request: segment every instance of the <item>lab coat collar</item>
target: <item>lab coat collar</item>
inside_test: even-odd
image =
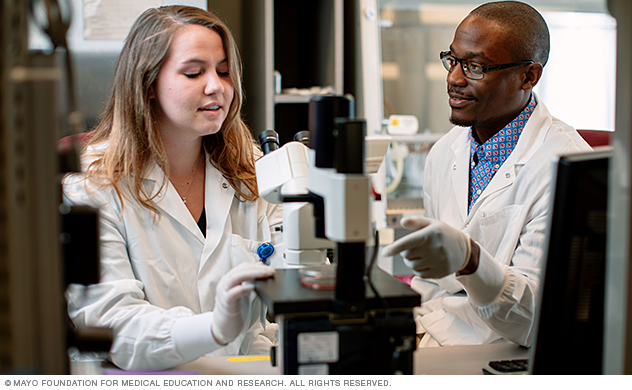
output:
[[[537,151],[543,143],[547,133],[552,123],[552,118],[547,109],[536,94],[537,105],[523,130],[523,131],[514,150],[501,166],[481,195],[473,205],[467,218],[463,218],[467,224],[479,207],[487,197],[513,184],[520,167],[524,165]],[[459,208],[461,212],[467,213],[467,191],[464,196],[460,194],[463,199],[463,207],[459,201]],[[464,182],[467,183],[465,191],[469,188],[469,166],[468,169],[468,175]],[[460,138],[468,140],[466,136]],[[469,164],[469,153],[465,153],[468,157]]]
[[[539,97],[534,93],[536,98],[537,104],[522,133],[514,150],[510,156],[510,159],[513,155],[515,165],[524,165],[537,151],[544,142],[544,140],[552,124],[552,117],[548,110]]]
[[[205,205],[207,225],[206,239],[173,185],[169,182],[161,189],[162,181],[167,180],[163,171],[157,164],[146,174],[145,187],[150,196],[155,196],[154,201],[158,208],[175,219],[200,241],[205,247],[202,258],[208,258],[218,244],[226,223],[235,193],[233,188],[217,169],[213,165],[206,153],[205,186]]]

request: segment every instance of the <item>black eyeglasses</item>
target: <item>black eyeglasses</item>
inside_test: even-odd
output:
[[[513,63],[494,65],[484,65],[477,61],[458,58],[452,55],[450,51],[442,51],[439,55],[445,68],[450,73],[459,62],[466,78],[477,80],[483,79],[486,72],[514,67],[534,63],[532,60]]]

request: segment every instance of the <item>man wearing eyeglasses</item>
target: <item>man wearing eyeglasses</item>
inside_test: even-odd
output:
[[[450,121],[456,126],[432,147],[424,171],[423,192],[427,218],[413,217],[402,219],[402,226],[413,231],[385,249],[384,255],[400,254],[416,274],[411,286],[421,294],[421,305],[417,310],[418,333],[423,335],[420,346],[470,345],[510,341],[523,346],[530,345],[545,242],[545,233],[551,193],[552,155],[591,149],[573,128],[553,117],[533,90],[541,76],[549,55],[549,32],[545,21],[537,11],[527,4],[511,1],[484,4],[473,10],[458,26],[449,50],[440,53],[440,58],[447,71],[447,89],[451,111]]]

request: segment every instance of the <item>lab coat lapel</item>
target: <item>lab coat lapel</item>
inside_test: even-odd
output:
[[[537,104],[535,109],[523,131],[512,155],[515,154],[515,164],[519,166],[524,165],[540,148],[543,144],[547,134],[551,128],[552,122],[552,117],[548,111],[544,104]],[[536,100],[539,101],[539,99],[536,94]]]
[[[477,209],[484,203],[485,199],[494,193],[503,189],[513,184],[517,171],[515,165],[516,156],[512,153],[504,162],[472,207],[470,214],[471,216],[475,214]]]
[[[202,256],[201,268],[210,257],[217,248],[224,233],[233,200],[235,199],[235,190],[215,167],[207,160],[206,171],[205,204],[207,222],[206,241]]]
[[[452,196],[454,196],[462,221],[465,221],[468,213],[467,207],[469,179],[469,171],[470,147],[468,134],[469,130],[464,130],[463,136],[457,137],[451,146],[451,148],[454,154],[449,161],[452,176],[451,174],[452,185],[454,189]]]
[[[175,188],[168,180],[167,185],[158,193],[154,199],[155,205],[165,213],[169,215],[188,230],[192,234],[203,244],[204,238],[197,224],[184,203]],[[153,182],[154,187],[152,190],[152,196],[159,190],[165,176],[162,170],[156,165],[154,169],[149,175],[146,181]]]
[[[499,169],[472,208],[471,214],[474,214],[476,210],[484,201],[489,196],[513,184],[520,169],[533,155],[539,148],[542,144],[552,122],[551,118],[543,104],[538,104],[528,121],[522,133],[514,150]]]

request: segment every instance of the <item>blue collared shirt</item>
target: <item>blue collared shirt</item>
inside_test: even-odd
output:
[[[529,103],[518,116],[492,137],[482,144],[479,144],[475,139],[472,133],[474,129],[470,128],[470,142],[471,146],[470,163],[470,178],[468,196],[468,212],[487,186],[501,166],[513,151],[523,130],[537,103],[533,94],[532,95]]]

